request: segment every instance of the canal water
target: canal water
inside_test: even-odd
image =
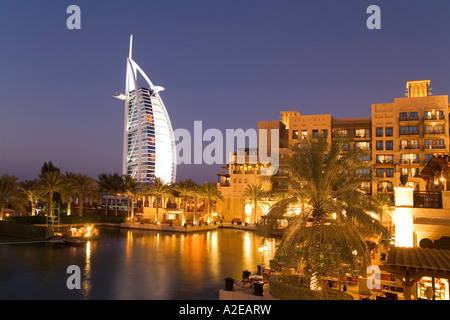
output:
[[[269,240],[268,251],[263,254],[258,251],[262,238],[249,231],[221,228],[216,230],[190,234],[170,233],[140,230],[101,227],[100,231],[102,238],[98,241],[89,242],[85,246],[77,247],[45,243],[25,244],[0,244],[0,299],[24,299],[123,300],[217,300],[220,289],[224,288],[226,277],[241,279],[243,270],[257,272],[257,266],[263,259],[267,266],[275,251],[275,240]],[[67,268],[72,265],[79,266],[81,273],[81,289],[68,289],[66,282],[73,273],[67,273]]]

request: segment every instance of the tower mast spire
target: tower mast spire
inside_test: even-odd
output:
[[[131,33],[130,39],[130,43],[129,54],[129,58],[132,59],[132,50],[133,40],[133,36]]]

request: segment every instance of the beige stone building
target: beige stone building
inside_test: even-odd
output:
[[[408,184],[419,190],[425,190],[425,183],[419,176],[421,171],[436,152],[447,152],[449,148],[448,95],[432,96],[429,89],[430,80],[407,82],[407,97],[397,98],[391,103],[373,104],[371,109],[372,121],[372,160],[374,165],[373,172],[378,181],[372,188],[377,192],[387,192],[392,193],[394,186],[399,185],[401,175],[408,176]]]

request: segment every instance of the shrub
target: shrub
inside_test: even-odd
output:
[[[308,284],[301,284],[301,277],[297,275],[275,275],[269,278],[269,292],[275,297],[284,300],[352,300],[353,298],[350,294],[332,289],[325,288],[319,291],[314,291],[310,289]]]

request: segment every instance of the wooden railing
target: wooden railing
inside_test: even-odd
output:
[[[442,192],[423,192],[415,191],[413,196],[414,202],[414,207],[419,208],[428,208],[441,209],[443,208],[442,201]]]

